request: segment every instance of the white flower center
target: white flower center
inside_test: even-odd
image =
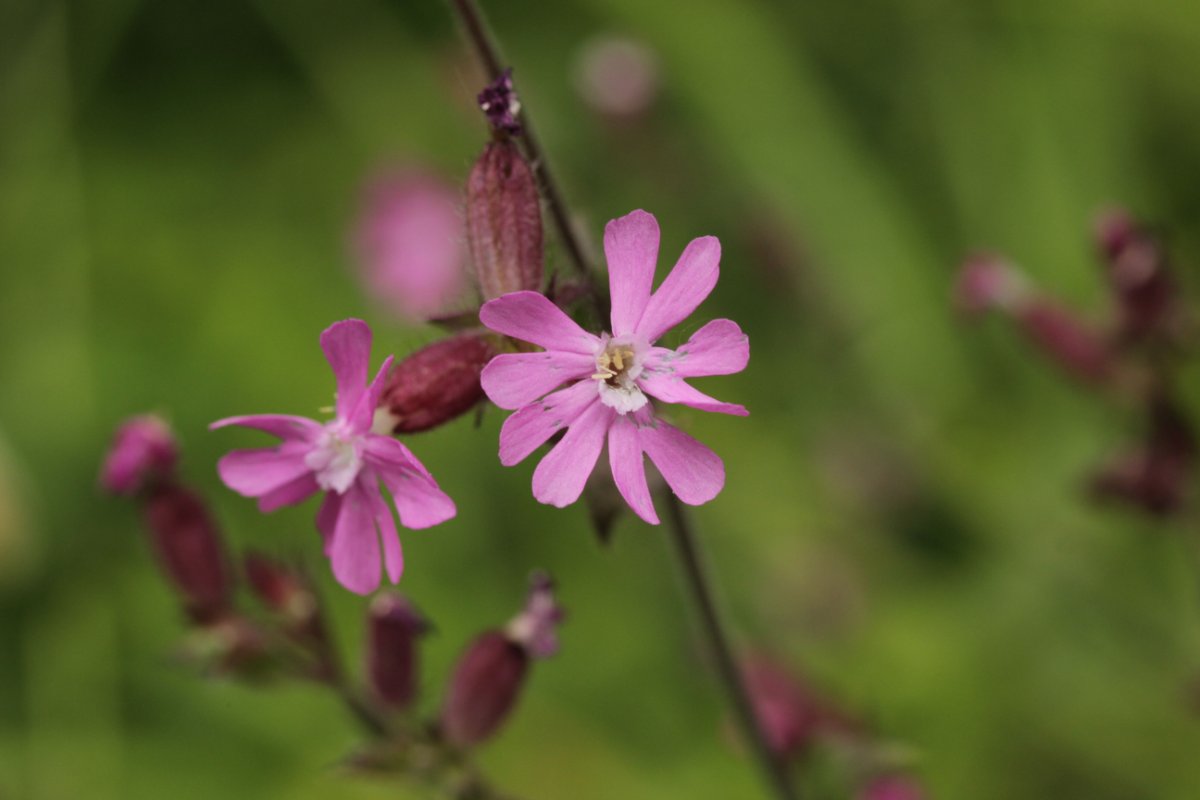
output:
[[[336,420],[327,424],[311,451],[305,456],[305,463],[314,472],[317,483],[324,490],[330,490],[343,494],[354,482],[362,466],[362,436],[348,432],[340,421]]]
[[[644,407],[648,400],[635,381],[642,371],[643,352],[646,348],[639,343],[627,338],[613,339],[606,335],[602,339],[600,348],[596,356],[596,372],[590,377],[597,381],[601,402],[624,415]]]

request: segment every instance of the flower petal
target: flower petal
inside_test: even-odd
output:
[[[372,436],[367,439],[368,460],[391,493],[402,524],[409,529],[423,529],[442,523],[456,515],[456,507],[452,499],[441,489],[426,468],[407,447],[397,440],[383,436]]]
[[[384,564],[389,579],[393,584],[398,583],[403,572],[404,563],[401,543],[391,508],[384,499],[380,491],[377,477],[372,477],[368,488],[363,489],[371,505],[371,510],[381,538]]]
[[[706,411],[741,416],[748,416],[748,410],[743,406],[719,401],[697,390],[682,379],[668,374],[646,371],[640,376],[637,382],[645,392],[664,402],[680,404]]]
[[[381,577],[380,543],[367,491],[361,483],[356,483],[341,496],[341,502],[329,551],[333,575],[346,589],[361,595],[369,594],[378,587]]]
[[[323,429],[319,422],[303,417],[277,414],[263,414],[228,417],[209,424],[209,430],[215,430],[229,426],[240,426],[260,430],[286,440],[298,439],[307,441],[313,439]]]
[[[261,496],[258,501],[258,507],[261,512],[268,513],[282,507],[295,504],[304,500],[320,490],[313,473],[309,472],[304,475]]]
[[[695,239],[687,246],[673,269],[650,299],[637,326],[637,333],[651,343],[692,313],[713,289],[718,279],[721,248],[717,237],[708,236]]]
[[[596,381],[582,380],[577,383],[521,408],[504,422],[500,434],[499,458],[503,466],[512,466],[522,461],[558,431],[572,424],[591,404],[600,401]]]
[[[579,353],[594,354],[599,346],[599,339],[583,330],[560,309],[544,296],[533,291],[521,291],[508,294],[488,302],[480,309],[480,320],[487,327],[502,334],[538,345],[547,349]]]
[[[570,426],[566,434],[540,462],[533,475],[533,494],[538,501],[561,508],[574,502],[578,499],[603,447],[606,432],[616,412],[599,402],[590,405]]]
[[[286,442],[278,447],[240,450],[231,451],[220,459],[217,466],[220,477],[227,486],[242,495],[250,497],[262,497],[312,472],[304,461],[309,448],[306,444],[297,442]]]
[[[351,427],[355,432],[364,433],[370,430],[373,424],[375,412],[385,387],[388,375],[394,360],[392,356],[388,356],[378,371],[375,377],[361,397],[350,419]]]
[[[643,451],[639,440],[638,425],[633,414],[617,416],[608,430],[608,449],[611,472],[618,491],[638,516],[648,523],[658,525],[659,521],[652,502],[645,474]]]
[[[655,418],[652,424],[639,429],[639,440],[645,452],[658,469],[673,491],[685,504],[698,505],[712,500],[723,488],[725,476],[723,462],[711,449],[674,427]]]
[[[749,358],[749,340],[737,323],[726,319],[717,319],[708,323],[695,332],[688,341],[674,351],[663,348],[652,348],[648,358],[647,368],[657,371],[671,372],[682,378],[704,376],[732,374],[745,370]]]
[[[481,386],[491,401],[503,409],[517,409],[539,398],[568,381],[589,376],[596,368],[595,359],[592,355],[559,351],[544,351],[535,353],[518,353],[502,354],[495,357],[484,367],[480,376]]]
[[[633,333],[645,309],[651,293],[660,243],[660,229],[654,216],[642,210],[636,210],[623,217],[610,221],[605,228],[604,247],[608,267],[612,308],[611,321],[614,336],[623,336]]]
[[[367,383],[372,335],[369,326],[363,321],[356,319],[348,319],[333,324],[322,333],[320,338],[321,346],[334,373],[337,385],[336,412],[340,419],[350,419],[364,392]]]
[[[316,526],[323,539],[323,552],[326,557],[330,556],[337,520],[340,514],[342,499],[338,493],[331,491],[326,493],[316,516]]]

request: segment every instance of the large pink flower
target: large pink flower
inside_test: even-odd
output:
[[[749,357],[748,339],[736,323],[721,318],[705,325],[675,351],[654,345],[661,336],[692,313],[716,286],[721,246],[714,236],[693,239],[663,283],[652,293],[660,236],[656,219],[640,209],[607,224],[604,240],[612,298],[611,332],[596,336],[583,330],[547,298],[535,292],[514,292],[486,303],[481,310],[480,320],[494,331],[543,347],[541,352],[497,355],[480,375],[485,393],[500,407],[517,411],[504,422],[500,438],[500,460],[506,467],[520,462],[563,428],[568,431],[541,461],[533,475],[533,494],[541,502],[561,507],[576,502],[606,442],[613,478],[623,497],[640,517],[653,525],[658,523],[645,476],[643,454],[650,458],[675,494],[686,504],[702,504],[714,498],[724,486],[724,468],[721,459],[706,446],[655,416],[651,400],[741,416],[748,414],[743,406],[716,401],[687,384],[686,378],[735,373],[745,368]]]
[[[222,480],[237,493],[258,499],[259,510],[266,512],[299,502],[322,490],[326,494],[315,520],[337,581],[350,590],[363,595],[377,588],[381,579],[381,558],[391,582],[398,582],[404,567],[401,546],[393,514],[380,489],[381,482],[390,491],[402,525],[415,530],[440,523],[456,515],[455,506],[409,449],[399,441],[372,431],[375,412],[392,359],[388,357],[371,383],[367,384],[372,331],[362,320],[350,319],[333,324],[321,334],[321,346],[336,376],[336,418],[323,424],[303,417],[283,415],[259,415],[225,418],[210,425],[212,429],[235,425],[259,429],[282,439],[276,447],[234,451],[221,458],[217,467]]]

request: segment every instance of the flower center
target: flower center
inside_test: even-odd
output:
[[[610,386],[616,388],[629,381],[631,377],[628,373],[632,370],[635,362],[634,347],[630,344],[620,344],[610,343],[596,358],[597,372],[591,377],[596,380],[602,380]]]
[[[305,463],[315,474],[315,478],[319,486],[326,491],[332,490],[341,495],[353,484],[362,466],[362,436],[348,432],[338,420],[328,424],[316,442],[314,448],[305,456]]]
[[[635,381],[642,371],[642,357],[645,347],[628,340],[616,341],[605,335],[601,348],[596,356],[596,372],[590,377],[598,383],[601,402],[623,414],[638,410],[647,404],[647,399]]]

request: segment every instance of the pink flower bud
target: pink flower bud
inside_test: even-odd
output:
[[[1121,333],[1125,338],[1142,339],[1159,334],[1173,335],[1179,312],[1177,305],[1177,285],[1168,267],[1166,256],[1160,243],[1125,210],[1112,210],[1101,215],[1096,224],[1096,242],[1105,262],[1110,285],[1117,299]]]
[[[785,758],[795,757],[802,753],[815,736],[823,717],[821,707],[808,688],[777,664],[761,655],[743,662],[742,669],[745,683],[760,726],[771,749],[778,755]]]
[[[143,508],[143,514],[160,567],[183,599],[188,615],[197,622],[206,623],[220,618],[228,608],[233,585],[226,554],[216,525],[200,497],[190,490],[172,482],[153,486]]]
[[[491,335],[469,332],[443,339],[414,352],[394,366],[389,374],[380,400],[378,421],[394,434],[413,433],[431,429],[450,421],[473,408],[484,396],[480,383],[480,374],[483,368],[496,353]]]
[[[537,185],[532,171],[514,141],[503,139],[489,143],[468,176],[466,204],[467,242],[477,281],[484,300],[490,300],[512,292],[524,290],[540,291],[543,273],[543,233]]]
[[[953,292],[955,306],[964,313],[977,314],[993,309],[1011,310],[1024,301],[1027,294],[1027,286],[1024,276],[1000,257],[991,255],[976,255],[968,259],[962,266]]]
[[[1198,445],[1195,432],[1190,422],[1168,398],[1157,397],[1152,400],[1150,412],[1150,425],[1145,444],[1120,456],[1098,473],[1093,479],[1092,488],[1096,497],[1124,502],[1157,516],[1167,516],[1179,510],[1186,500],[1194,471]]]
[[[428,629],[428,623],[405,598],[395,593],[383,593],[373,601],[369,610],[367,652],[367,676],[374,694],[383,704],[396,711],[402,711],[409,707],[416,696],[418,681],[417,641]]]
[[[459,193],[439,177],[421,172],[409,172],[383,178],[368,186],[353,237],[361,277],[369,294],[402,319],[414,321],[425,320],[446,312],[466,291],[464,234]]]
[[[1102,335],[1065,308],[1045,299],[1035,298],[1018,307],[1014,313],[1021,327],[1028,337],[1073,377],[1086,383],[1099,384],[1108,381],[1113,375],[1115,367],[1115,355],[1110,344]]]
[[[452,678],[441,717],[442,732],[448,741],[460,747],[475,745],[490,737],[506,719],[513,708],[521,690],[530,661],[527,650],[498,631],[488,631],[476,638],[459,661]]]
[[[525,648],[532,659],[543,659],[552,656],[558,652],[557,626],[565,619],[565,611],[558,605],[553,592],[554,586],[553,580],[545,573],[537,572],[531,578],[531,584],[524,609],[508,623],[506,633],[509,639]]]
[[[126,420],[117,430],[101,470],[100,483],[104,489],[115,494],[132,495],[149,482],[170,477],[173,473],[178,457],[178,449],[173,435],[168,425],[159,417],[152,415],[143,415]]]
[[[903,775],[894,774],[875,777],[857,794],[858,800],[924,800],[927,796],[921,786],[913,779]]]

